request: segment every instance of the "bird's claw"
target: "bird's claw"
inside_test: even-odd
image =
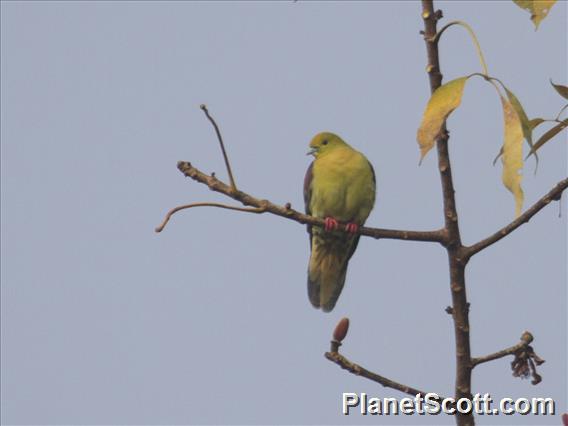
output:
[[[337,230],[337,229],[339,226],[339,222],[335,219],[331,217],[326,217],[324,220],[324,227],[325,231],[330,231]]]
[[[347,223],[345,227],[346,232],[350,233],[350,234],[354,235],[358,232],[359,226],[358,224],[354,223]]]

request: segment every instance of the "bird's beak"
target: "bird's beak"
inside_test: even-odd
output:
[[[317,153],[317,148],[312,147],[306,154],[307,155],[313,155],[315,156],[316,151]]]

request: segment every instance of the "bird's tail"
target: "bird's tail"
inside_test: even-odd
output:
[[[308,294],[310,301],[314,307],[320,308],[325,312],[330,312],[334,307],[344,286],[349,258],[345,249],[339,249],[335,246],[331,246],[323,244],[313,244],[308,269]]]

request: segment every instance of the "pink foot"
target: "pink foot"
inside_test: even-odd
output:
[[[324,227],[325,231],[332,231],[337,229],[339,225],[338,221],[335,219],[331,217],[326,217],[324,220]]]
[[[345,230],[349,233],[353,235],[355,235],[358,231],[359,227],[360,226],[355,223],[349,223],[345,226]]]

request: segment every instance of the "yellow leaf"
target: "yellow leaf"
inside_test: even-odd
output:
[[[511,105],[517,114],[521,124],[523,135],[529,146],[532,151],[533,148],[532,135],[533,127],[531,126],[531,122],[523,109],[522,105],[518,99],[507,87],[503,85],[509,101]],[[538,163],[539,159],[535,151],[536,166],[538,168]],[[536,174],[536,167],[535,171]]]
[[[504,132],[503,155],[502,159],[503,167],[502,180],[505,186],[513,195],[515,199],[516,210],[516,218],[521,214],[524,197],[523,191],[521,187],[522,176],[520,173],[523,166],[523,157],[522,153],[523,139],[523,132],[520,118],[510,102],[501,96],[504,119]]]
[[[535,26],[535,30],[537,30],[540,23],[547,15],[552,7],[556,2],[556,0],[513,0],[515,4],[531,13],[531,19]]]
[[[439,135],[443,125],[450,113],[460,105],[465,84],[469,76],[465,76],[451,81],[439,87],[432,95],[425,109],[423,116],[422,121],[417,133],[417,138],[421,153],[421,161],[427,153],[434,145],[436,139]]]

